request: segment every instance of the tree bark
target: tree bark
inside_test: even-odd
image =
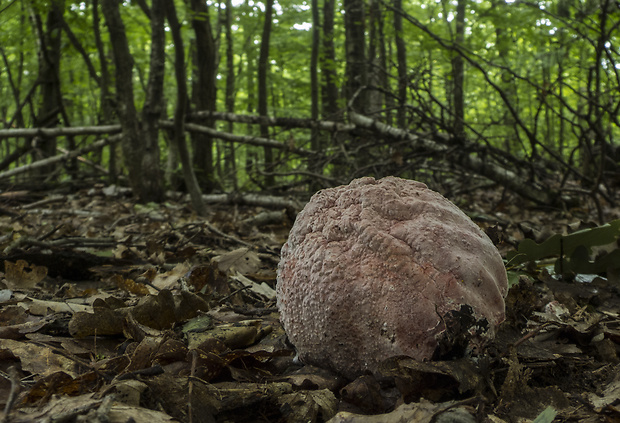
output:
[[[194,172],[184,133],[184,123],[188,98],[186,82],[184,50],[182,37],[174,3],[170,1],[166,1],[166,12],[175,47],[175,72],[177,84],[177,101],[174,119],[173,140],[178,150],[182,165],[185,183],[189,192],[192,204],[197,214],[201,216],[205,216],[207,211],[197,179]]]
[[[323,118],[333,120],[338,120],[338,79],[336,71],[336,63],[334,41],[334,0],[324,0],[323,13],[323,39],[322,37],[323,52],[321,62],[322,88],[321,92],[322,96],[322,114]]]
[[[227,113],[234,113],[235,103],[235,82],[234,59],[234,43],[232,33],[232,0],[226,0],[225,22],[226,44],[226,80],[225,105]],[[226,175],[230,175],[231,183],[236,192],[238,189],[238,184],[235,148],[234,144],[230,143],[225,146],[226,153],[225,160],[225,169]],[[234,122],[230,121],[228,124],[228,133],[234,133]]]
[[[453,101],[454,123],[453,128],[455,136],[462,138],[464,135],[464,62],[463,58],[460,54],[456,53],[453,58],[452,63],[453,93]],[[456,24],[455,41],[458,46],[462,48],[465,40],[465,24],[466,0],[458,0],[456,11]]]
[[[319,108],[320,110],[319,97],[320,87],[319,82],[318,67],[320,43],[320,33],[319,29],[320,25],[318,0],[311,0],[312,24],[312,42],[310,64],[310,86],[311,108],[311,120],[319,120]],[[320,132],[317,127],[313,127],[310,134],[311,140],[311,148],[315,151],[321,151],[323,143]],[[308,169],[314,173],[323,174],[323,168],[318,160],[313,160],[308,162]],[[310,184],[308,188],[310,192],[316,192],[318,187],[317,184]]]
[[[402,6],[402,0],[394,0],[393,3],[394,10],[393,15],[397,63],[398,75],[398,88],[397,92],[398,98],[397,121],[397,126],[404,129],[407,125],[406,114],[407,88],[408,83],[407,78],[408,73],[406,55],[406,48],[403,37]]]
[[[367,95],[364,88],[367,84],[367,64],[366,60],[365,17],[365,7],[364,0],[343,0],[345,14],[344,19],[345,28],[346,66],[345,96],[348,103],[355,97],[351,105],[356,112],[365,114],[367,102],[366,99]]]
[[[60,81],[58,75],[60,64],[60,55],[62,18],[65,3],[61,0],[53,0],[46,16],[45,29],[38,11],[31,7],[31,18],[34,31],[37,37],[38,49],[37,53],[38,59],[38,78],[40,82],[40,101],[35,125],[46,127],[56,126],[59,121],[59,116],[61,109],[60,98]],[[42,137],[37,145],[34,158],[35,161],[44,158],[52,156],[56,153],[56,139]],[[56,169],[55,165],[51,165],[37,169],[36,176],[42,178],[52,175]]]
[[[141,202],[158,201],[162,198],[162,193],[159,166],[147,166],[152,163],[158,163],[151,156],[160,152],[147,149],[145,143],[140,134],[138,114],[134,103],[133,80],[133,58],[130,52],[125,29],[116,0],[102,0],[102,10],[109,32],[115,66],[117,106],[117,112],[123,132],[122,150],[124,163],[127,169],[130,188]]]
[[[192,96],[195,107],[199,110],[216,110],[216,83],[217,61],[217,49],[212,30],[209,10],[206,2],[199,0],[191,0],[190,4],[192,11],[192,25],[196,38],[195,43],[196,47],[195,51],[194,80]],[[208,135],[201,134],[192,134],[193,160],[195,168],[198,172],[197,177],[206,192],[212,192],[214,184],[214,171],[212,146],[213,142]],[[212,126],[214,122],[208,122],[207,126]]]
[[[385,116],[391,112],[385,108],[385,92],[381,91],[382,81],[382,76],[385,72],[386,67],[382,67],[381,60],[381,52],[383,48],[382,44],[385,39],[383,32],[383,24],[384,20],[382,3],[378,0],[368,0],[368,21],[369,33],[368,37],[367,72],[367,84],[369,88],[366,95],[366,113],[372,115],[381,114],[384,122]]]
[[[100,94],[100,109],[98,115],[98,120],[100,124],[107,124],[112,122],[114,110],[113,98],[110,92],[110,76],[100,29],[99,0],[93,0],[93,31],[100,67],[100,76],[99,80]],[[108,175],[110,184],[116,184],[118,177],[117,152],[117,145],[109,149]]]
[[[319,119],[319,92],[318,69],[319,47],[320,49],[319,15],[318,0],[311,0],[312,22],[312,41],[310,63],[310,87],[311,109],[311,119]],[[313,148],[318,150],[319,145],[318,132],[314,131],[311,137]]]
[[[379,32],[378,50],[378,83],[382,91],[383,102],[385,110],[382,113],[385,122],[391,125],[393,120],[394,100],[394,96],[392,95],[391,80],[392,77],[388,70],[391,66],[391,58],[388,54],[388,41],[386,40],[385,27],[386,19],[382,18],[379,22],[378,28]],[[381,6],[383,10],[383,4],[381,3]]]
[[[100,105],[101,109],[99,122],[102,124],[107,124],[111,122],[113,118],[113,112],[114,108],[112,102],[112,97],[110,94],[110,78],[107,60],[105,54],[104,45],[101,37],[99,11],[99,0],[93,0],[93,31],[100,67]]]
[[[273,0],[266,0],[263,27],[258,65],[258,113],[262,116],[267,116],[268,110],[267,77],[269,66],[269,55],[272,20]],[[265,169],[266,173],[265,180],[266,187],[274,186],[275,182],[275,178],[271,174],[274,169],[274,161],[272,147],[264,147]],[[265,138],[269,138],[268,126],[261,125],[260,129],[261,137]]]
[[[142,110],[142,131],[146,153],[143,162],[143,166],[148,169],[150,174],[155,176],[158,181],[162,180],[160,168],[159,131],[159,120],[163,114],[164,100],[163,94],[165,70],[165,11],[164,0],[153,0],[150,11],[151,23],[151,41],[150,64],[145,103]]]

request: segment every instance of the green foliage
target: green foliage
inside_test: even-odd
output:
[[[583,150],[579,148],[597,128],[604,128],[603,141],[612,144],[620,135],[615,111],[620,102],[617,23],[620,13],[615,6],[604,12],[602,0],[542,2],[513,2],[486,0],[466,2],[465,39],[462,45],[455,45],[455,18],[457,2],[430,0],[403,1],[406,17],[403,35],[407,51],[409,91],[408,105],[411,128],[450,131],[453,87],[452,62],[460,53],[465,59],[464,103],[467,135],[522,157],[538,154],[548,157],[559,157],[576,167],[588,159]],[[312,40],[310,3],[306,0],[280,0],[275,3],[268,86],[270,114],[275,116],[310,117],[310,51]],[[36,90],[18,118],[15,112],[39,77],[39,44],[32,18],[37,15],[45,29],[48,1],[13,2],[0,16],[0,43],[3,55],[0,70],[0,116],[6,125],[32,127],[35,123],[37,105],[41,100],[40,90]],[[219,53],[217,84],[217,110],[225,110],[225,82],[231,78],[235,81],[235,113],[255,112],[257,99],[256,71],[263,19],[263,3],[253,0],[232,2],[233,75],[226,75],[225,61],[227,44],[224,29],[225,2],[208,2],[209,15]],[[101,82],[90,73],[80,52],[63,31],[59,72],[62,100],[69,122],[60,123],[75,126],[99,124],[102,116]],[[104,63],[100,63],[94,35],[94,15],[91,2],[67,2],[63,16],[100,79],[103,65],[109,68],[112,97],[114,93],[114,73],[107,29],[100,14],[99,28],[104,44]],[[148,77],[151,45],[149,19],[136,2],[123,2],[120,9],[133,57],[136,105],[142,108]],[[384,70],[377,57],[369,58],[377,77],[387,72],[387,98],[393,97],[397,87],[393,21],[393,12],[385,4],[380,15],[386,54]],[[328,63],[336,72],[339,85],[344,77],[346,44],[342,2],[336,2],[334,41],[337,59]],[[187,2],[176,0],[175,5],[183,27],[182,32],[186,46],[187,76],[191,90],[194,36]],[[167,33],[164,115],[171,116],[175,107],[176,89],[172,60],[175,47]],[[236,169],[244,169],[246,157],[261,157],[261,147],[239,146]],[[307,145],[310,135],[306,131],[294,134],[297,146]],[[279,141],[289,141],[290,133],[283,131],[272,135]],[[251,134],[255,129],[236,124],[235,131]],[[286,162],[279,170],[288,171],[301,163]],[[16,141],[10,140],[3,146],[13,148]],[[340,104],[346,106],[346,99],[339,98]]]
[[[552,423],[555,418],[557,414],[557,412],[553,407],[549,406],[534,419],[533,423]]]

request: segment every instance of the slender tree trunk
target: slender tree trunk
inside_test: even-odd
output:
[[[565,121],[565,102],[563,89],[565,84],[564,77],[565,68],[564,67],[564,61],[565,57],[568,57],[569,51],[567,50],[562,57],[558,57],[557,82],[558,82],[558,109],[558,124],[559,129],[557,141],[557,148],[560,155],[564,155],[565,141],[565,130],[566,126]],[[561,28],[559,36],[560,40],[560,45],[566,45],[564,28]],[[561,54],[558,51],[558,56]]]
[[[40,127],[52,127],[58,124],[61,111],[59,77],[62,16],[64,9],[64,1],[55,0],[50,3],[44,27],[42,19],[37,10],[32,6],[30,10],[33,28],[37,37],[38,49],[37,53],[39,66],[38,75],[40,82],[40,100],[35,126]],[[56,152],[57,143],[55,138],[44,138],[37,138],[37,152],[33,159],[37,160],[53,156]],[[56,168],[55,164],[41,168],[35,171],[37,175],[42,178],[51,176]]]
[[[93,31],[100,67],[100,76],[99,80],[100,96],[100,108],[98,120],[100,124],[105,125],[113,121],[113,115],[114,109],[113,102],[113,98],[110,92],[110,76],[100,29],[99,0],[93,0]],[[109,146],[109,161],[108,165],[109,181],[112,184],[116,184],[118,175],[117,156],[117,148],[121,148],[118,142],[116,144]]]
[[[227,113],[234,113],[235,109],[235,82],[234,59],[234,42],[232,34],[232,0],[226,0],[225,28],[226,38],[226,80],[225,105]],[[230,177],[234,190],[238,191],[238,184],[236,162],[235,147],[234,143],[226,143],[225,171]],[[234,122],[228,122],[228,133],[234,133]]]
[[[318,0],[311,0],[312,22],[312,42],[310,64],[310,76],[311,118],[314,119],[319,119],[319,94],[318,63],[320,43],[319,20],[319,13]],[[318,131],[312,131],[311,143],[312,147],[316,152],[320,149],[318,135]]]
[[[456,137],[464,137],[464,64],[463,57],[459,54],[455,54],[452,60],[453,93],[454,121],[454,133]],[[463,46],[465,38],[465,24],[466,0],[458,0],[456,12],[456,30],[455,41],[458,46]]]
[[[199,185],[192,166],[192,163],[185,137],[184,124],[188,99],[185,69],[185,63],[183,41],[174,3],[170,1],[166,1],[166,13],[175,48],[175,71],[177,86],[177,101],[174,118],[174,126],[173,141],[178,150],[182,165],[185,183],[189,192],[192,204],[197,214],[201,216],[206,216],[206,208]]]
[[[379,85],[383,91],[383,102],[385,109],[383,113],[386,124],[392,125],[393,112],[394,108],[394,99],[392,93],[391,95],[392,90],[390,82],[391,77],[388,71],[390,67],[388,64],[389,58],[392,54],[388,54],[388,51],[384,25],[385,19],[381,19],[378,26],[379,36],[378,46],[379,48],[378,56],[379,70],[379,79],[378,77]]]
[[[369,0],[368,24],[369,28],[367,66],[368,66],[367,83],[369,87],[366,97],[367,104],[366,109],[366,113],[373,115],[377,113],[383,113],[385,109],[382,92],[376,88],[381,86],[380,76],[383,71],[380,66],[379,57],[379,53],[381,49],[380,43],[383,38],[382,33],[382,28],[383,16],[381,3],[377,0]]]
[[[252,48],[254,39],[251,35],[248,39],[249,46],[246,52],[247,71],[245,72],[247,76],[246,81],[246,90],[248,97],[246,110],[249,115],[253,114],[257,105],[256,97],[257,97],[256,81],[255,77],[256,73],[256,65],[257,61],[256,56],[256,49]],[[254,149],[245,149],[245,167],[246,176],[251,179],[252,175],[255,171],[255,167],[258,162],[258,156]],[[254,125],[248,123],[246,127],[246,134],[249,136],[257,136]]]
[[[507,97],[504,102],[502,122],[505,129],[505,145],[504,149],[508,152],[512,152],[520,148],[515,130],[516,123],[514,115],[510,112],[508,103],[513,104],[517,104],[517,94],[515,86],[514,76],[508,70],[503,70],[501,77],[501,87]],[[498,27],[495,29],[497,50],[500,64],[506,66],[509,62],[509,54],[512,47],[512,42],[505,28]]]
[[[607,131],[606,118],[607,112],[606,108],[609,101],[609,95],[603,87],[605,76],[605,71],[603,67],[604,58],[606,55],[606,46],[610,40],[610,31],[607,27],[607,23],[609,19],[609,14],[614,11],[617,13],[618,4],[614,1],[608,0],[600,0],[600,6],[598,12],[598,22],[599,26],[597,43],[595,53],[596,60],[594,68],[595,78],[595,84],[591,106],[594,111],[590,125],[590,129],[595,135],[595,144],[598,155],[595,159],[597,163],[597,182],[601,181],[603,177],[603,173],[606,169],[607,165],[605,158],[610,144],[607,137],[611,137],[612,133]],[[612,25],[617,28],[617,22],[612,21]]]
[[[408,72],[406,56],[406,48],[403,36],[403,26],[401,10],[402,10],[402,0],[393,0],[394,10],[394,23],[395,39],[398,74],[398,99],[397,122],[397,126],[404,129],[407,125],[406,113],[407,87],[408,83],[407,78]]]
[[[158,163],[159,155],[159,149],[148,150],[144,139],[140,133],[138,114],[134,104],[133,81],[133,58],[130,52],[124,26],[116,0],[102,0],[102,10],[110,35],[110,39],[115,66],[117,106],[117,112],[123,132],[123,139],[122,143],[123,159],[128,172],[129,183],[135,195],[143,202],[160,201],[163,195],[159,170],[159,166],[152,166],[151,163]]]
[[[312,24],[312,45],[310,63],[310,77],[311,119],[316,121],[319,119],[320,101],[319,96],[320,90],[318,70],[320,43],[320,24],[318,0],[311,0]],[[315,151],[321,151],[323,143],[321,137],[321,133],[317,127],[311,128],[311,149]],[[312,173],[322,174],[323,170],[321,164],[316,158],[308,160],[308,168]],[[308,186],[310,192],[314,192],[319,188],[315,181]]]
[[[156,175],[157,180],[161,180],[159,145],[159,121],[163,112],[163,94],[165,70],[165,11],[164,0],[152,0],[152,6],[150,10],[151,22],[151,41],[150,64],[145,103],[142,110],[142,135],[146,154],[143,161],[143,166],[148,169],[151,175]]]
[[[196,36],[195,63],[194,71],[193,98],[195,106],[199,110],[216,111],[216,88],[217,54],[216,44],[213,35],[208,7],[206,2],[199,0],[191,0],[192,16],[192,25]],[[198,134],[192,133],[193,159],[194,166],[199,171],[198,178],[206,192],[211,192],[214,185],[213,148],[213,140],[205,134]],[[214,127],[214,120],[209,120],[206,124],[210,127]]]
[[[364,0],[343,0],[345,14],[344,19],[345,27],[346,65],[345,97],[348,103],[355,97],[352,106],[355,111],[362,114],[366,114],[367,96],[365,90],[361,88],[367,86],[367,72],[365,30],[365,7]]]
[[[322,86],[322,118],[338,121],[338,79],[336,71],[336,63],[334,41],[334,0],[324,0],[323,13],[323,51],[321,64]]]
[[[269,52],[272,21],[273,0],[266,0],[264,18],[263,29],[258,66],[258,112],[260,116],[268,116],[268,105],[267,82],[269,63]],[[265,180],[266,187],[270,187],[275,184],[275,180],[272,174],[274,169],[274,161],[272,147],[264,147],[265,163],[265,169],[267,173]],[[261,138],[269,138],[269,130],[267,125],[260,125]]]
[[[25,123],[23,114],[22,109],[20,106],[21,102],[20,97],[20,89],[19,82],[14,79],[13,74],[11,70],[11,65],[5,52],[1,46],[0,49],[0,54],[2,57],[5,67],[8,81],[12,92],[16,110],[15,109],[13,121],[17,122],[17,127],[21,128],[25,127]],[[7,125],[7,121],[6,110],[3,111],[3,116],[0,117],[5,123],[5,127],[8,127],[12,125]],[[8,148],[9,144],[4,145]]]

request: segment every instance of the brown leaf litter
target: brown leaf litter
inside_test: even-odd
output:
[[[618,285],[600,278],[588,284],[559,282],[540,269],[511,288],[507,301],[507,320],[486,353],[474,359],[420,362],[407,357],[393,357],[381,363],[377,372],[348,381],[326,370],[298,363],[283,331],[275,305],[275,272],[279,251],[291,226],[290,211],[241,206],[218,206],[207,220],[196,217],[183,202],[171,201],[161,205],[136,206],[130,199],[101,187],[31,204],[11,203],[0,220],[0,376],[0,419],[12,422],[52,421],[135,422],[393,422],[402,421],[529,422],[550,406],[558,413],[554,421],[614,422],[620,420],[620,325]],[[545,216],[528,209],[507,204],[495,209],[496,222],[481,220],[482,226],[502,235],[503,249],[510,248],[524,233],[518,219],[531,221],[538,230],[572,220],[569,216]],[[473,210],[480,212],[492,200],[484,196],[470,201]]]

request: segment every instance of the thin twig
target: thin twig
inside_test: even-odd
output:
[[[17,370],[15,366],[10,366],[7,371],[11,385],[9,395],[5,407],[4,412],[4,416],[1,423],[8,423],[10,419],[9,418],[9,414],[14,404],[21,389],[20,384],[19,375]]]

